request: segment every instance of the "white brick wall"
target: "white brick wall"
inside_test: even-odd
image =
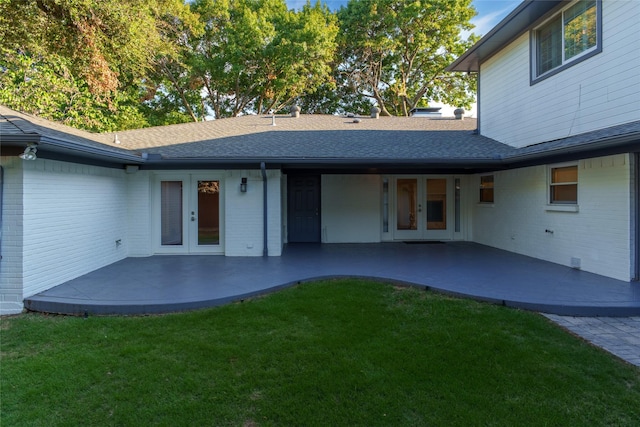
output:
[[[225,181],[225,256],[263,256],[263,180],[260,170],[239,171],[228,171]],[[268,192],[268,250],[269,256],[280,256],[282,249],[281,222],[281,172],[276,170],[267,170]],[[248,178],[247,193],[240,193],[240,184],[242,176]]]
[[[23,308],[23,302],[22,277],[23,273],[22,232],[22,214],[23,210],[22,191],[22,166],[24,162],[16,156],[1,157],[0,162],[4,170],[2,220],[2,236],[0,252],[2,258],[0,262],[0,315],[20,313]]]
[[[40,159],[35,162],[17,161],[13,158],[1,158],[5,177],[2,234],[2,268],[0,272],[0,314],[20,312],[24,298],[129,256],[145,256],[153,254],[152,194],[155,183],[152,173],[144,171],[126,175],[123,171]],[[583,160],[579,162],[579,212],[547,211],[548,188],[548,166],[539,166],[495,173],[495,203],[490,207],[477,204],[479,176],[463,177],[463,205],[469,208],[468,215],[463,215],[463,229],[473,241],[570,266],[572,258],[579,258],[583,270],[629,281],[631,268],[630,251],[630,160],[626,154]],[[379,242],[381,238],[381,177],[374,175],[324,175],[322,179],[322,215],[323,241],[330,243],[351,242]],[[262,177],[259,169],[246,171],[215,171],[223,177],[224,199],[225,254],[229,256],[261,256],[263,230]],[[281,194],[287,183],[280,171],[268,171],[269,256],[281,255],[285,218]],[[248,177],[248,192],[240,193],[239,187],[241,177]],[[188,178],[190,171],[181,171],[180,175]]]
[[[322,175],[321,198],[322,241],[326,243],[356,243],[381,242],[381,177],[377,175]]]
[[[548,166],[531,167],[495,173],[495,202],[493,206],[478,204],[479,175],[475,177],[475,203],[472,213],[472,241],[565,265],[571,266],[571,257],[579,258],[583,270],[623,280],[630,280],[631,261],[630,256],[630,166],[627,154],[582,160],[578,164],[578,212],[548,211]]]
[[[136,257],[149,256],[153,254],[152,224],[151,205],[151,174],[147,171],[139,171],[135,173],[126,175],[127,197],[127,242],[128,256]]]
[[[39,159],[34,162],[24,162],[24,190],[23,296],[27,297],[127,257],[127,212],[126,181],[124,171]],[[120,239],[121,245],[115,244]]]
[[[640,1],[614,1],[604,0],[603,5],[603,52],[533,85],[529,81],[530,63],[529,33],[524,34],[499,53],[481,65],[480,80],[480,128],[483,135],[511,145],[519,147],[578,134],[640,119],[640,55],[637,47],[640,43]]]

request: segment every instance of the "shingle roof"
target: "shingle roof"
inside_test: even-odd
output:
[[[462,120],[404,117],[359,118],[357,124],[355,118],[324,115],[302,115],[298,118],[277,115],[274,127],[271,116],[248,116],[197,123],[191,123],[118,132],[119,145],[114,144],[115,134],[97,134],[76,129],[0,106],[0,141],[40,142],[39,154],[49,150],[84,156],[109,157],[123,163],[184,162],[235,163],[265,161],[276,163],[315,162],[319,164],[412,164],[447,164],[460,167],[467,165],[483,164],[488,167],[511,167],[533,161],[542,162],[552,156],[570,153],[583,156],[587,153],[605,149],[621,152],[635,151],[640,148],[640,121],[633,122],[518,149],[477,134],[475,118]]]
[[[495,158],[513,151],[509,146],[475,134],[476,120],[382,117],[378,119],[360,118],[357,124],[353,118],[323,115],[303,115],[298,118],[283,116],[276,117],[274,127],[270,116],[246,116],[203,123],[195,123],[137,130],[118,133],[123,147],[134,150],[160,154],[165,159],[193,158],[242,159],[360,159],[392,160],[409,159],[462,159]]]

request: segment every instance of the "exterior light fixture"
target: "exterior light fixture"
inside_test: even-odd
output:
[[[36,154],[37,150],[37,144],[33,143],[29,143],[22,154],[19,155],[20,158],[24,160],[30,160],[28,161],[36,160],[37,158]]]
[[[246,193],[247,189],[247,179],[248,178],[245,177],[241,178],[240,190],[242,193]]]

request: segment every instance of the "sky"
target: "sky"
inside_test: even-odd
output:
[[[479,14],[471,22],[477,27],[472,31],[478,35],[484,35],[496,25],[502,19],[518,6],[522,0],[473,0],[473,4]],[[322,2],[328,5],[331,9],[336,10],[347,4],[347,0],[322,0]],[[306,0],[287,0],[287,3],[290,8],[301,8],[306,2]]]

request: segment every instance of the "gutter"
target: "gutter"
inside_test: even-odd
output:
[[[28,143],[34,143],[38,144],[39,156],[46,159],[46,153],[55,154],[69,154],[77,156],[88,155],[103,158],[115,159],[115,160],[138,164],[143,162],[141,156],[136,154],[132,154],[127,150],[117,147],[113,147],[114,151],[102,149],[98,147],[93,147],[73,142],[67,142],[57,139],[31,134],[25,135],[14,135],[3,137],[3,142],[8,146],[16,145],[23,148]],[[99,144],[98,142],[92,141],[92,143]]]
[[[640,147],[639,141],[640,139],[640,134],[633,134],[622,137],[618,136],[613,136],[590,143],[586,144],[579,144],[569,147],[562,147],[529,153],[519,154],[513,154],[502,157],[501,160],[504,164],[513,163],[522,163],[530,161],[541,160],[562,155],[580,155],[584,153],[588,153],[592,155],[601,155],[600,151],[606,151],[612,154],[616,154],[628,152],[632,152]],[[525,147],[519,150],[524,150],[528,147]]]
[[[263,256],[266,257],[268,256],[268,203],[267,199],[268,191],[268,186],[265,162],[261,162],[260,167],[263,180]]]
[[[54,140],[44,137],[40,137],[40,143],[45,142],[51,147],[59,148],[69,150],[73,152],[77,152],[120,160],[129,162],[142,163],[142,159],[141,156],[134,154],[130,154],[123,149],[113,147],[124,152],[119,153],[109,150],[104,150],[96,147],[92,147],[84,145],[79,145],[75,143],[69,143],[58,140]]]

